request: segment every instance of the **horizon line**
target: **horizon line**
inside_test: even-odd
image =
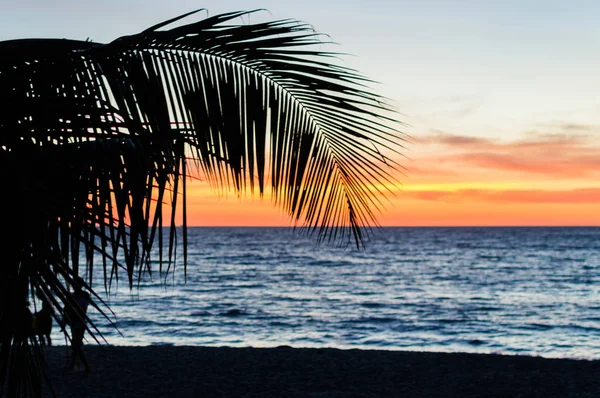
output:
[[[384,228],[598,228],[600,225],[386,225],[384,226],[366,226],[361,228],[379,229]],[[309,229],[314,227],[300,226],[268,225],[187,225],[188,228],[279,228],[302,229]],[[182,227],[182,225],[176,225],[176,227]],[[168,225],[163,227],[169,227]]]

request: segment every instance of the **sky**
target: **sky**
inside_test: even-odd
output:
[[[342,62],[378,82],[373,90],[389,98],[404,123],[403,131],[411,138],[401,162],[407,171],[399,177],[401,188],[378,219],[383,226],[487,225],[600,225],[600,36],[600,1],[470,1],[466,0],[360,1],[352,0],[202,1],[181,0],[169,2],[152,0],[58,1],[3,0],[0,4],[0,40],[33,37],[56,37],[107,42],[121,36],[138,32],[154,24],[198,8],[206,8],[209,15],[238,10],[267,9],[261,16],[248,17],[273,19],[292,18],[312,24],[317,31],[328,34],[338,45],[331,49],[349,54]],[[289,219],[268,200],[230,194],[218,196],[203,181],[191,184],[188,203],[190,225],[290,225]]]

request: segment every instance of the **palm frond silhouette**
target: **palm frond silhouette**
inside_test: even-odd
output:
[[[69,286],[77,285],[93,291],[93,306],[102,313],[109,311],[93,288],[94,253],[101,255],[104,287],[124,269],[130,286],[145,272],[150,272],[150,253],[155,242],[168,270],[173,261],[178,235],[186,255],[186,186],[188,177],[198,171],[213,186],[263,195],[269,185],[272,197],[297,225],[316,235],[318,241],[353,242],[360,246],[370,226],[377,225],[376,214],[383,209],[382,200],[393,191],[400,166],[396,160],[404,142],[392,109],[369,88],[369,79],[338,64],[336,54],[323,51],[324,37],[305,24],[291,19],[242,25],[235,20],[251,12],[231,12],[184,24],[180,21],[195,11],[154,26],[138,34],[122,37],[108,44],[61,39],[25,39],[0,42],[0,91],[3,101],[0,123],[0,171],[5,190],[0,198],[5,214],[5,237],[1,242],[3,261],[0,271],[0,385],[8,396],[40,395],[41,346],[27,334],[26,303],[38,289],[54,311],[75,305],[69,300]],[[178,234],[174,219],[180,210],[183,214],[183,227]],[[88,322],[91,335],[101,336],[93,323]]]

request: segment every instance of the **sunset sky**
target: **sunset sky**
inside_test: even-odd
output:
[[[345,64],[380,82],[373,89],[389,98],[406,125],[402,130],[410,137],[402,164],[406,169],[400,191],[379,219],[382,225],[600,225],[600,28],[600,1],[470,1],[466,0],[358,1],[353,0],[255,1],[177,1],[135,0],[79,1],[3,0],[0,4],[0,40],[30,37],[57,37],[108,42],[120,36],[138,32],[158,22],[198,8],[207,8],[209,15],[229,11],[265,8],[269,11],[249,18],[295,18],[312,24],[317,31],[329,34],[340,46],[330,48],[351,55],[342,59]],[[238,198],[234,191],[220,198],[200,181],[190,188],[189,215],[191,225],[289,225],[289,220],[268,199]]]

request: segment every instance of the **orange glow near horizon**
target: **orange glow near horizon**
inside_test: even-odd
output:
[[[590,194],[565,191],[550,192],[534,191],[502,191],[486,192],[482,195],[464,191],[452,192],[447,200],[437,197],[438,191],[418,191],[422,197],[415,196],[415,192],[400,192],[378,219],[382,226],[595,226],[600,225],[600,189]],[[267,199],[240,199],[232,195],[228,198],[220,198],[207,187],[199,187],[188,199],[188,224],[192,226],[289,226],[293,224],[287,216]],[[544,196],[550,198],[546,202]],[[198,183],[192,185],[204,185]],[[486,197],[486,193],[492,196]]]
[[[397,179],[402,183],[394,196],[387,196],[390,201],[385,211],[377,217],[382,226],[600,226],[600,160],[597,156],[600,148],[594,146],[589,136],[559,134],[531,136],[519,141],[500,143],[485,139],[438,134],[422,137],[411,149],[412,160],[403,163],[408,170]],[[188,226],[289,226],[293,224],[289,217],[273,204],[268,193],[263,199],[247,194],[240,197],[230,190],[225,197],[215,192],[205,182],[193,181],[188,185]]]

